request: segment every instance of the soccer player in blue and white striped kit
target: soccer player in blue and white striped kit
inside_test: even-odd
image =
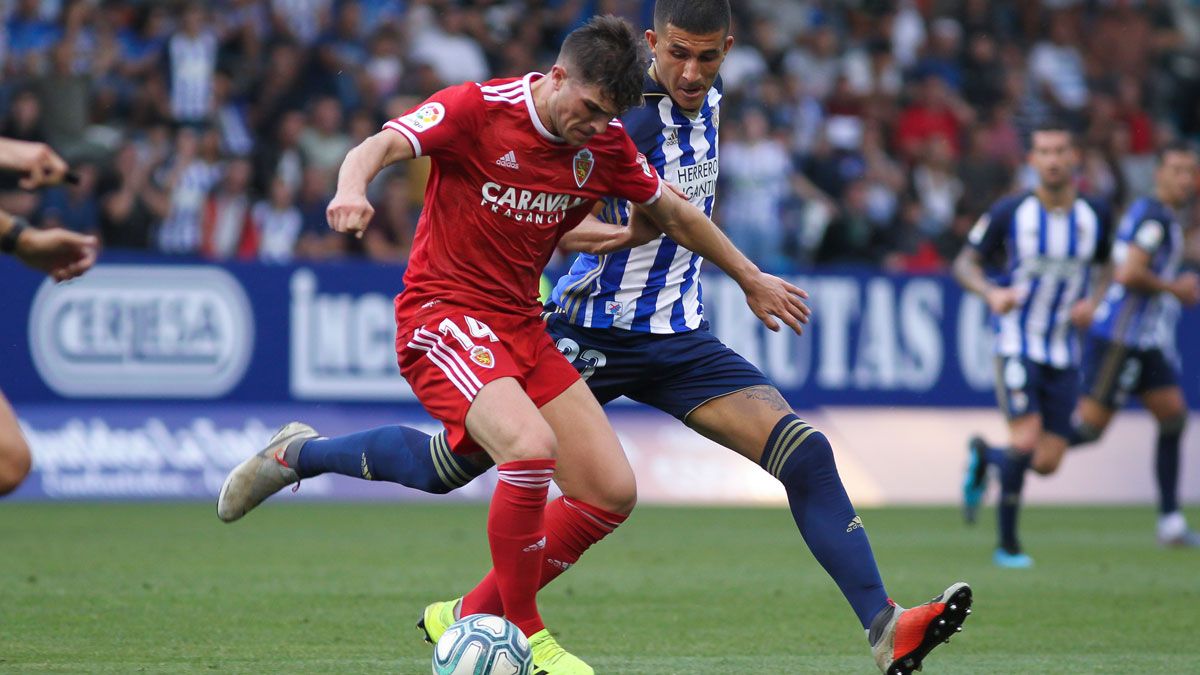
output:
[[[1055,472],[1067,448],[1072,433],[1071,416],[1078,396],[1081,349],[1077,330],[1089,324],[1111,276],[1111,225],[1107,208],[1076,193],[1073,174],[1078,164],[1078,152],[1069,129],[1048,123],[1031,132],[1029,160],[1041,183],[1035,190],[1000,200],[978,222],[954,265],[955,276],[964,288],[981,296],[993,312],[996,343],[996,391],[999,404],[1007,418],[1010,432],[1008,449],[990,448],[979,439],[972,439],[972,461],[964,490],[968,519],[972,521],[986,482],[988,463],[997,467],[1002,490],[998,510],[999,543],[993,557],[997,566],[1013,568],[1031,567],[1033,560],[1022,551],[1017,534],[1017,517],[1026,469],[1045,475]],[[990,277],[985,268],[1000,272]]]
[[[703,435],[759,464],[784,484],[795,522],[811,551],[840,588],[863,627],[878,667],[889,675],[906,675],[920,666],[927,653],[955,633],[970,612],[971,588],[956,582],[929,603],[904,610],[889,599],[864,528],[842,485],[829,441],[821,432],[798,418],[767,376],[711,334],[704,319],[699,271],[702,257],[657,232],[646,238],[627,202],[608,200],[600,213],[565,236],[559,245],[584,252],[552,292],[546,329],[580,372],[601,405],[623,395],[669,413]],[[732,43],[729,0],[657,0],[654,30],[646,33],[655,58],[647,77],[644,105],[625,114],[620,121],[641,152],[665,180],[676,185],[692,203],[711,216],[717,183],[721,85],[717,72]],[[485,469],[446,452],[444,441],[400,426],[337,439],[312,439],[296,449],[295,458],[269,487],[236,505],[236,518],[276,490],[301,478],[328,471],[401,483],[431,492],[445,492],[466,483]],[[560,484],[565,496],[547,506],[547,518],[573,517],[569,547],[553,541],[546,547],[569,548],[572,557],[546,561],[542,585],[570,567],[586,549],[618,526],[625,517],[572,497],[572,486]],[[430,604],[420,624],[434,642],[455,618],[456,601]],[[599,469],[589,490],[611,503],[634,500],[606,467]],[[488,593],[488,578],[470,594]],[[267,460],[268,473],[279,470]],[[772,328],[770,317],[758,317]]]
[[[1155,460],[1155,472],[1159,495],[1158,542],[1165,547],[1200,547],[1200,535],[1190,530],[1179,506],[1178,495],[1181,441],[1188,413],[1176,363],[1170,355],[1180,304],[1190,307],[1200,302],[1200,277],[1194,272],[1180,272],[1184,257],[1184,228],[1177,215],[1194,199],[1199,171],[1196,151],[1185,144],[1166,145],[1158,152],[1154,194],[1135,200],[1121,222],[1114,247],[1115,278],[1097,312],[1084,353],[1084,395],[1077,407],[1071,445],[1097,441],[1130,394],[1136,395],[1158,423]]]

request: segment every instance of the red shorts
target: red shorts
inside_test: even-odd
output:
[[[426,314],[406,322],[397,317],[396,349],[401,372],[428,413],[446,426],[450,448],[457,454],[469,454],[483,450],[466,432],[465,417],[476,395],[489,382],[506,377],[514,377],[532,401],[539,408],[557,397],[581,377],[557,349],[540,319],[458,309],[447,307],[442,311]]]

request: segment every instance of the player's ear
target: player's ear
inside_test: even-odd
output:
[[[727,55],[734,43],[734,37],[731,35],[727,35],[725,40],[723,54]]]
[[[645,32],[645,38],[651,52],[655,50],[657,42],[657,35],[653,29],[647,29]]]
[[[568,74],[564,67],[557,63],[551,67],[550,73],[551,81],[554,86],[555,91],[559,90],[563,85],[568,76]]]

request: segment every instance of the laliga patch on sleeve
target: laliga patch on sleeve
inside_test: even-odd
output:
[[[1161,243],[1165,234],[1165,230],[1161,222],[1153,220],[1146,220],[1138,229],[1135,240],[1139,247],[1151,252],[1155,251]]]
[[[436,126],[445,118],[445,107],[439,102],[429,102],[412,112],[401,117],[400,121],[417,133],[423,132]]]
[[[654,178],[655,174],[648,164],[647,158],[643,154],[639,152],[636,159],[637,163],[641,166],[643,172],[647,177]]]

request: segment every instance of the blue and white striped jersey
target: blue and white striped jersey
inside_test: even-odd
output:
[[[211,112],[213,80],[217,63],[218,43],[216,36],[210,32],[205,32],[193,38],[181,32],[170,38],[167,48],[170,66],[170,97],[172,113],[176,121],[197,122],[205,120]]]
[[[702,291],[699,276],[702,258],[664,236],[640,247],[608,255],[579,254],[569,273],[559,280],[550,298],[571,323],[586,327],[624,329],[643,333],[672,334],[699,329],[703,319]],[[722,86],[719,77],[698,114],[692,117],[679,108],[657,81],[647,75],[644,105],[629,111],[621,118],[627,132],[662,178],[679,186],[693,203],[711,218],[718,175],[718,127]],[[629,215],[628,201],[606,199],[599,218],[610,223],[627,224]]]
[[[1172,344],[1171,340],[1179,314],[1177,300],[1169,293],[1139,293],[1114,282],[1109,288],[1104,301],[1098,309],[1091,333],[1113,342],[1142,349],[1159,348]],[[1134,202],[1120,224],[1113,252],[1115,263],[1122,264],[1130,246],[1136,246],[1150,255],[1150,271],[1163,280],[1171,281],[1178,275],[1184,252],[1184,232],[1173,211],[1157,200],[1146,197]]]
[[[197,159],[181,170],[173,185],[167,182],[171,170],[168,166],[160,169],[157,179],[161,186],[171,189],[170,210],[162,222],[157,235],[158,245],[161,252],[175,254],[193,254],[199,249],[201,241],[201,226],[205,202],[209,192],[221,179],[222,166]]]
[[[1047,210],[1033,192],[999,200],[979,221],[970,234],[969,242],[986,261],[1004,267],[1002,282],[1020,292],[1022,300],[1011,312],[995,318],[996,350],[1000,356],[1022,356],[1032,361],[1058,368],[1077,367],[1080,355],[1078,336],[1069,318],[1071,306],[1088,292],[1092,264],[1107,263],[1111,250],[1111,224],[1107,209],[1085,198],[1076,198],[1070,209]]]

